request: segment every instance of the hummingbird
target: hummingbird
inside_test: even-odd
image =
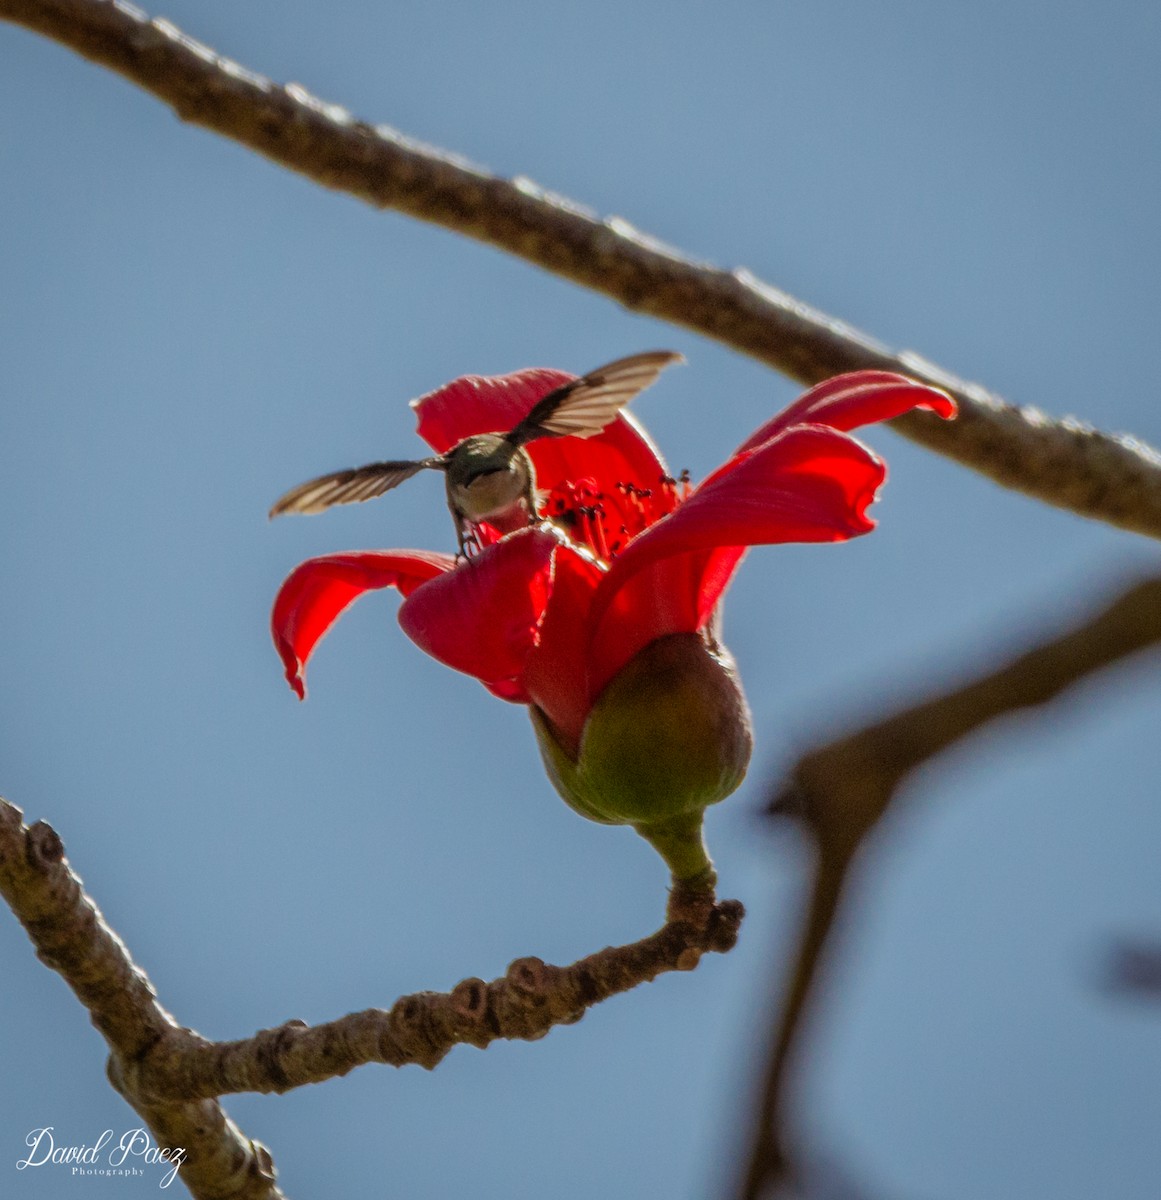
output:
[[[486,520],[506,532],[537,521],[535,471],[524,446],[540,438],[570,436],[588,438],[609,426],[624,405],[653,383],[664,368],[685,358],[673,351],[650,351],[618,359],[549,392],[510,432],[469,435],[443,454],[418,460],[389,460],[327,474],[293,488],[277,500],[268,513],[271,518],[288,513],[319,513],[334,505],[364,501],[382,495],[426,468],[444,471],[448,503],[455,527],[460,557],[467,557],[467,546],[478,548],[475,524]]]

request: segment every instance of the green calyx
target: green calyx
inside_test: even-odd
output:
[[[744,778],[752,747],[750,714],[731,659],[722,648],[712,648],[700,634],[674,634],[655,640],[638,653],[603,690],[588,716],[575,760],[561,745],[545,715],[533,705],[530,711],[547,774],[561,796],[580,815],[602,823],[630,825],[657,849],[678,881],[712,888],[713,872],[702,835],[703,810],[733,792]]]

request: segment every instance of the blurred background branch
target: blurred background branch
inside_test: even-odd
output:
[[[1161,1001],[1161,941],[1121,937],[1108,949],[1100,982],[1109,993],[1154,1003]]]
[[[615,299],[628,308],[687,327],[754,357],[809,385],[835,374],[864,368],[899,371],[937,383],[957,397],[961,417],[952,425],[918,412],[892,423],[902,434],[1007,486],[1050,504],[1136,532],[1161,538],[1161,455],[1133,437],[1107,435],[1075,420],[1056,421],[1033,409],[1016,408],[975,384],[966,383],[912,353],[895,354],[866,335],[741,270],[723,271],[676,252],[617,217],[602,220],[579,205],[545,191],[527,179],[502,180],[452,154],[422,146],[385,125],[372,126],[294,84],[281,87],[191,38],[169,22],[107,0],[0,0],[0,17],[34,30],[125,76],[173,108],[182,119],[225,135],[321,184],[471,236]]]
[[[759,1102],[749,1121],[749,1150],[738,1194],[744,1200],[760,1200],[776,1185],[792,1181],[796,1167],[788,1104],[794,1059],[806,1028],[857,853],[909,782],[912,773],[989,722],[1024,709],[1039,708],[1094,673],[1161,641],[1161,577],[1136,583],[1089,620],[1026,651],[999,668],[830,741],[802,756],[770,799],[766,812],[773,817],[793,817],[809,832],[814,858],[809,901],[784,996],[776,1018]]]

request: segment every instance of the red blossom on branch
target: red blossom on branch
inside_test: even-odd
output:
[[[691,635],[732,678],[732,665],[713,636],[712,617],[747,547],[760,544],[843,541],[875,527],[867,512],[887,474],[883,461],[847,431],[921,407],[952,418],[955,405],[945,393],[894,373],[866,371],[837,376],[813,388],[750,436],[723,465],[696,487],[673,477],[645,431],[625,412],[592,438],[542,438],[526,447],[535,467],[540,522],[506,534],[484,524],[478,530],[481,553],[467,560],[428,551],[353,552],[312,559],[296,568],[281,587],[273,611],[273,635],[291,686],[303,697],[305,662],[343,609],[367,590],[394,586],[405,596],[397,617],[405,632],[428,654],[476,678],[501,699],[531,705],[550,775],[569,803],[598,820],[647,821],[635,807],[575,794],[573,767],[586,761],[586,732],[602,694],[652,645],[673,635]],[[467,436],[512,428],[539,399],[573,377],[558,371],[531,369],[500,377],[463,377],[416,401],[419,434],[441,454]],[[704,713],[708,741],[731,743],[702,772],[710,782],[698,792],[697,811],[738,785],[749,756],[748,717],[740,690],[732,682],[719,689],[744,732],[730,731],[719,714]],[[648,692],[647,678],[626,686],[641,713],[664,707],[664,696]],[[683,712],[671,714],[675,739],[689,741],[688,697]],[[646,740],[653,747],[668,736],[664,728],[649,728]],[[673,672],[654,654],[646,674]],[[702,681],[691,686],[694,697],[719,686]],[[685,663],[675,678],[691,675]]]
[[[503,699],[538,705],[569,742],[576,742],[595,696],[636,652],[661,635],[704,630],[747,546],[772,543],[841,541],[874,528],[867,511],[887,473],[883,461],[846,431],[923,406],[950,418],[955,405],[944,393],[896,374],[867,371],[838,376],[812,389],[748,438],[723,466],[693,490],[674,479],[647,435],[627,413],[593,438],[542,439],[529,445],[548,522],[504,538],[484,526],[484,552],[468,563],[430,551],[351,552],[308,560],[293,571],[280,590],[273,612],[273,635],[292,687],[303,697],[305,665],[314,648],[342,611],[365,590],[395,586],[404,596],[399,622],[418,645],[448,665],[475,676]],[[572,377],[562,372],[534,368],[494,378],[463,377],[416,402],[420,435],[441,454],[467,435],[511,427],[546,393]]]

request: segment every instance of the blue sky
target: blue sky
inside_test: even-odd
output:
[[[473,975],[495,977],[520,954],[564,962],[655,928],[666,897],[662,864],[630,833],[582,823],[544,781],[525,714],[421,655],[396,627],[391,596],[363,599],[320,648],[304,706],[287,690],[266,628],[280,579],[302,558],[343,549],[452,545],[438,480],[423,478],[376,504],[268,524],[265,510],[292,483],[340,466],[417,452],[407,400],[458,375],[546,365],[581,371],[633,350],[672,346],[689,358],[634,406],[674,466],[702,476],[799,389],[756,364],[454,235],[328,192],[177,118],[127,83],[24,31],[0,25],[0,478],[7,518],[0,529],[0,794],[60,830],[75,867],[182,1023],[230,1039],[293,1017],[319,1021]],[[1161,9],[1142,3],[606,3],[581,5],[174,0],[155,12],[246,65],[509,175],[520,174],[725,267],[744,266],[817,307],[1021,402],[1161,443],[1156,374]],[[749,781],[708,822],[723,889],[751,911],[737,951],[613,1001],[540,1042],[455,1050],[436,1071],[373,1069],[285,1096],[227,1100],[246,1132],[269,1143],[289,1195],[536,1196],[546,1178],[559,1198],[715,1195],[733,1172],[757,1054],[801,901],[804,845],[754,817],[766,784],[824,731],[997,658],[1155,563],[1152,543],[1042,507],[875,428],[866,437],[891,463],[875,534],[844,546],[768,548],[751,554],[726,602],[725,630],[753,707],[758,742]],[[1099,972],[1111,937],[1158,933],[1156,733],[1161,703],[1155,660],[1097,679],[1042,722],[1010,722],[927,771],[867,854],[805,1062],[796,1123],[812,1148],[891,1200],[1156,1198],[1161,1013],[1102,993]],[[0,919],[0,1192],[30,1199],[65,1195],[60,1175],[13,1169],[28,1130],[49,1123],[72,1143],[132,1127],[134,1116],[103,1081],[104,1046],[63,984],[37,963],[15,921]],[[68,1181],[96,1194],[125,1184]]]

